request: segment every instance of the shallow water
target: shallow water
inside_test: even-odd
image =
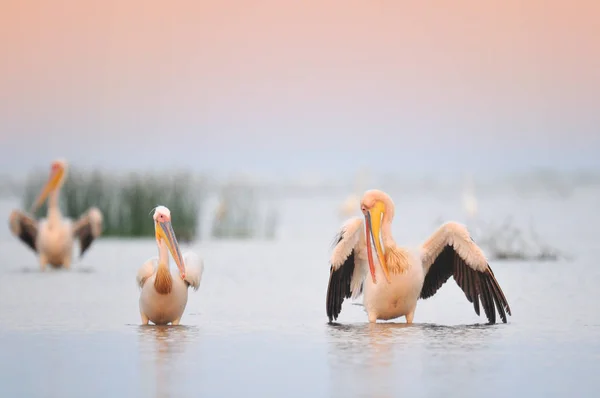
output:
[[[600,270],[595,257],[598,191],[579,191],[567,199],[516,198],[510,194],[481,200],[482,217],[502,219],[508,212],[518,217],[533,217],[542,236],[573,256],[572,261],[544,262],[492,262],[492,266],[514,312],[508,324],[486,326],[484,317],[478,317],[452,279],[433,297],[419,303],[413,326],[393,322],[368,325],[362,306],[347,300],[336,325],[327,324],[324,301],[328,274],[329,244],[340,223],[335,211],[344,197],[287,200],[281,204],[283,223],[277,241],[203,241],[182,250],[193,249],[204,257],[206,266],[200,291],[191,293],[180,327],[140,326],[135,275],[138,267],[157,251],[153,240],[99,240],[71,271],[38,272],[36,257],[5,230],[0,233],[0,252],[3,256],[0,281],[0,397],[98,397],[117,396],[138,397],[201,396],[372,397],[503,396],[595,396],[600,384],[597,374],[600,361],[600,290]],[[460,198],[408,195],[400,200],[395,193],[397,208],[394,234],[397,241],[413,244],[426,238],[438,217],[461,219]],[[4,215],[15,203],[3,202],[0,209]]]

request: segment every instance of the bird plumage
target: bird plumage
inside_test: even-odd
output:
[[[448,222],[442,225],[417,248],[406,248],[396,245],[391,235],[391,222],[394,212],[394,205],[388,195],[380,191],[374,190],[366,192],[361,203],[365,218],[358,217],[347,220],[336,236],[330,260],[330,272],[326,300],[326,310],[330,323],[339,316],[343,301],[348,298],[356,298],[363,294],[365,309],[368,313],[370,321],[406,316],[407,322],[411,323],[418,299],[426,299],[434,295],[445,282],[452,276],[467,298],[473,305],[476,313],[480,315],[480,301],[489,323],[496,323],[496,310],[503,322],[507,322],[506,314],[511,315],[509,304],[482,251],[473,240],[465,226],[454,222]],[[381,236],[372,236],[372,242],[368,242],[365,220],[371,222],[369,211],[377,206],[383,210],[381,217]],[[369,278],[369,257],[370,245],[381,238],[385,251],[380,257],[374,256],[373,279]],[[381,261],[385,261],[390,275],[385,274]],[[379,221],[375,220],[373,226],[378,229]]]
[[[139,304],[142,324],[147,324],[151,321],[155,324],[167,324],[178,325],[187,303],[189,286],[196,292],[200,285],[204,269],[204,262],[197,254],[190,252],[182,255],[171,224],[171,213],[165,206],[158,206],[154,211],[155,235],[159,253],[158,257],[149,258],[138,270],[136,277],[136,281],[141,290]],[[171,271],[169,267],[170,255],[175,261],[178,270]]]
[[[185,266],[186,274],[184,281],[196,291],[199,289],[204,269],[204,262],[195,252],[187,252],[183,255]],[[139,268],[136,276],[136,280],[139,287],[143,288],[144,284],[148,278],[157,272],[158,264],[158,257],[156,256],[149,259]]]
[[[57,267],[69,268],[71,263],[73,242],[77,238],[80,243],[80,257],[87,251],[94,240],[102,234],[103,222],[102,213],[96,207],[92,207],[87,211],[74,223],[69,219],[62,216],[59,205],[59,193],[67,175],[68,166],[66,160],[60,159],[52,162],[48,179],[32,207],[32,214],[47,200],[48,204],[47,217],[38,220],[19,210],[13,210],[9,217],[9,225],[11,232],[30,248],[38,254],[41,268],[45,269],[47,264]]]
[[[57,267],[63,265],[64,260],[70,257],[74,239],[78,239],[80,246],[79,256],[82,257],[89,249],[94,241],[101,235],[103,227],[103,218],[99,209],[92,207],[74,223],[70,219],[60,216],[51,221],[48,217],[37,220],[18,209],[11,211],[9,218],[9,226],[12,233],[43,259],[48,260],[49,264]]]

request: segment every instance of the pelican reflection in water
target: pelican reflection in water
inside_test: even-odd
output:
[[[142,394],[158,398],[185,395],[188,386],[185,382],[186,375],[185,371],[190,369],[185,366],[185,361],[181,361],[180,357],[188,352],[189,347],[197,338],[200,330],[194,326],[180,326],[175,328],[165,325],[152,327],[139,326],[138,335],[139,339],[141,367],[144,373],[151,376],[143,378]],[[154,380],[154,391],[152,385],[148,380]],[[181,391],[177,390],[177,386],[181,386]]]
[[[355,323],[353,324],[329,324],[327,328],[329,374],[331,378],[332,396],[364,396],[384,398],[393,398],[401,396],[443,396],[448,390],[454,391],[459,395],[469,394],[466,389],[463,394],[460,388],[469,388],[461,385],[464,376],[477,372],[484,374],[489,371],[489,350],[495,350],[494,343],[502,340],[503,330],[498,328],[491,328],[484,325],[465,325],[443,326],[433,324],[381,323]],[[430,383],[431,378],[435,378],[437,383]]]

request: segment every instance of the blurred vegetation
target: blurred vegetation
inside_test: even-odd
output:
[[[230,183],[222,187],[220,195],[220,201],[215,213],[213,220],[211,234],[213,238],[220,239],[252,239],[261,238],[274,239],[276,228],[278,222],[277,215],[272,208],[268,209],[264,219],[264,223],[260,222],[261,214],[260,202],[257,191],[254,187],[244,184],[234,183]]]
[[[61,191],[59,202],[63,215],[75,220],[92,206],[98,207],[103,214],[104,220],[103,236],[124,237],[154,237],[154,225],[151,218],[152,210],[160,204],[169,208],[172,214],[173,227],[179,241],[185,242],[200,239],[198,221],[203,201],[202,189],[197,189],[199,183],[186,173],[165,175],[139,174],[134,173],[121,177],[98,172],[82,172],[71,168]],[[24,187],[23,200],[24,209],[28,212],[48,177],[48,172],[33,172],[27,179]],[[46,217],[47,207],[45,203],[35,214],[36,218]]]
[[[473,229],[473,236],[475,241],[483,248],[490,260],[512,260],[535,261],[557,261],[563,259],[570,259],[570,257],[559,249],[542,242],[539,236],[536,232],[531,221],[528,233],[523,229],[516,226],[513,222],[512,217],[508,217],[502,224],[498,225],[491,223],[484,223],[479,221]]]

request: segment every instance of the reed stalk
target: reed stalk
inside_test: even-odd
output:
[[[84,172],[70,167],[68,176],[62,188],[59,202],[63,215],[74,220],[79,217],[92,206],[98,207],[104,215],[104,225],[103,236],[118,237],[154,237],[154,227],[151,216],[152,208],[163,204],[171,210],[173,227],[178,239],[184,242],[200,239],[198,221],[203,200],[202,185],[198,191],[197,183],[188,173],[175,173],[168,175],[148,174],[142,175],[134,173],[126,176],[119,176],[98,172]],[[47,172],[38,171],[31,174],[26,180],[22,203],[27,212],[39,193],[47,178]],[[47,207],[45,203],[34,215],[38,219],[46,216]]]

